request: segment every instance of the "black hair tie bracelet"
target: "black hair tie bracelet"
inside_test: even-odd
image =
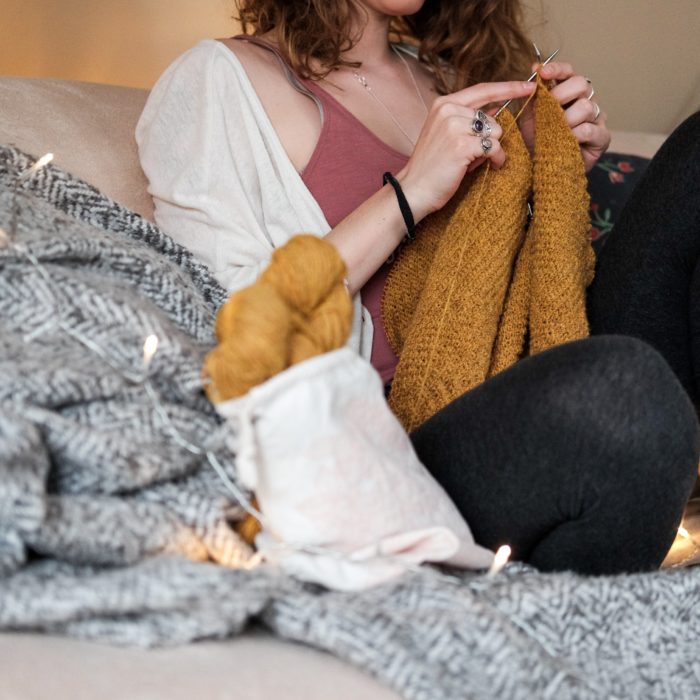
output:
[[[383,174],[383,184],[391,184],[396,193],[400,210],[406,226],[407,231],[406,238],[409,240],[415,240],[415,223],[413,215],[407,200],[399,183],[396,179],[389,171]]]

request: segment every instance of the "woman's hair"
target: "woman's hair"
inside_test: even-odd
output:
[[[532,61],[531,46],[522,29],[522,10],[520,0],[427,0],[415,15],[395,19],[391,28],[393,37],[417,45],[420,59],[434,71],[438,93],[445,94],[479,82],[524,79]],[[359,63],[345,61],[340,55],[355,44],[358,37],[352,36],[353,27],[363,25],[362,8],[350,0],[236,0],[239,20],[244,32],[258,35],[276,29],[281,50],[294,70],[305,78],[323,79],[335,68],[342,65],[358,67]],[[321,65],[321,69],[311,66],[314,59]]]

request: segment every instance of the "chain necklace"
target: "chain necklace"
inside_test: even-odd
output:
[[[415,141],[413,141],[383,101],[377,96],[372,88],[368,83],[367,78],[363,75],[356,71],[353,71],[353,75],[360,84],[383,108],[397,127],[403,134],[408,141],[415,147]],[[416,79],[407,62],[399,50],[392,45],[392,49],[403,63],[407,70],[414,86],[416,92],[424,108],[426,115],[428,114],[428,108],[422,94],[419,89]]]

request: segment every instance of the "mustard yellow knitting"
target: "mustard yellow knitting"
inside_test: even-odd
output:
[[[505,166],[497,171],[485,166],[467,175],[451,202],[419,224],[416,240],[402,250],[387,279],[382,304],[384,322],[389,340],[399,358],[389,403],[408,432],[455,398],[527,355],[589,334],[585,308],[585,290],[593,278],[594,256],[590,243],[589,199],[585,170],[578,145],[559,105],[539,79],[535,100],[535,148],[532,160],[512,115],[506,111],[499,120],[504,132],[501,142],[508,156]],[[535,214],[527,230],[527,201],[532,193]]]

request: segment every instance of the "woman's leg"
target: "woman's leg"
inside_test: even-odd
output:
[[[515,556],[544,570],[574,570],[592,575],[656,569],[671,545],[694,480],[700,444],[697,418],[688,397],[662,357],[648,345],[632,338],[603,336],[561,345],[520,362],[457,399],[410,435],[419,457],[456,504],[470,526],[477,542],[493,549],[508,542]]]
[[[697,378],[700,374],[700,250],[700,112],[692,116],[676,129],[654,158],[629,199],[612,233],[600,253],[596,269],[596,277],[588,293],[588,313],[592,334],[623,334],[643,339],[663,355],[696,405],[700,409],[700,386]]]

